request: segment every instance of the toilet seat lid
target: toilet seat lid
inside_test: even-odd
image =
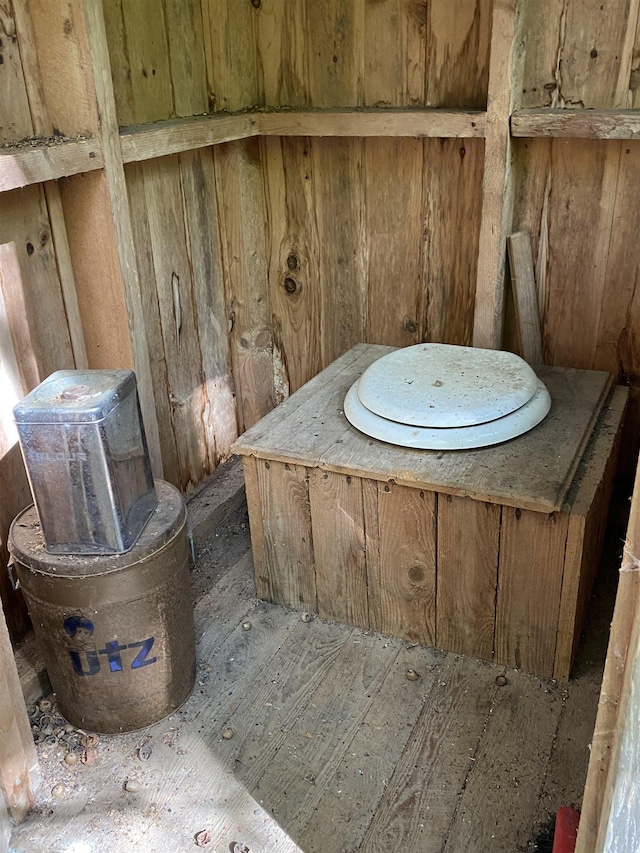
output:
[[[344,414],[352,425],[365,434],[382,441],[409,448],[435,450],[463,450],[485,447],[506,441],[527,432],[543,420],[551,407],[551,399],[547,389],[542,381],[536,379],[536,392],[522,407],[502,417],[476,425],[447,428],[413,426],[392,421],[379,416],[367,409],[359,399],[357,382],[353,384],[347,393],[344,403]]]
[[[469,427],[501,418],[523,407],[539,390],[538,378],[532,368],[520,357],[509,352],[442,344],[425,343],[393,351],[377,360],[367,368],[357,383],[357,395],[364,408],[381,418],[407,425],[436,428]]]

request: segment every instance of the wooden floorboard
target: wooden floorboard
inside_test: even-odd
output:
[[[225,853],[240,841],[253,853],[436,853],[510,853],[536,850],[535,834],[561,804],[579,806],[603,660],[603,644],[584,648],[573,680],[563,685],[321,619],[305,622],[299,613],[256,601],[246,507],[231,499],[229,516],[217,522],[197,544],[197,561],[193,571],[198,663],[195,691],[179,712],[139,733],[100,737],[96,763],[69,767],[56,747],[39,746],[44,781],[35,812],[12,834],[11,847],[19,853],[130,853],[181,853],[198,849],[196,835],[208,850]],[[154,750],[149,761],[140,761],[137,749],[146,737]],[[505,671],[508,684],[499,688],[494,678]],[[127,779],[139,785],[136,793],[123,790]],[[55,785],[63,785],[61,797],[52,794]]]

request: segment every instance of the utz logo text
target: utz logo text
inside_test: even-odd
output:
[[[79,676],[91,676],[99,673],[102,666],[106,666],[109,672],[116,673],[128,669],[135,670],[155,663],[158,658],[149,656],[156,638],[151,637],[138,641],[127,643],[114,639],[105,642],[103,648],[98,648],[93,638],[94,624],[83,615],[71,615],[64,620],[63,629],[75,647],[68,649],[74,671]]]

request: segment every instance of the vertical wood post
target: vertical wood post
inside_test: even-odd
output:
[[[3,796],[12,818],[16,823],[21,821],[35,802],[34,790],[40,782],[40,776],[37,755],[32,736],[9,635],[3,611],[0,606],[0,792]]]
[[[479,241],[473,340],[474,346],[499,349],[502,341],[506,247],[507,236],[512,229],[515,189],[510,132],[510,117],[519,86],[523,51],[519,34],[516,0],[494,0],[488,91],[481,223]]]
[[[119,132],[103,12],[101,0],[84,0],[84,14],[93,72],[99,119],[99,134],[102,145],[105,172],[112,212],[130,330],[135,370],[137,375],[141,405],[154,475],[161,478],[163,472],[160,445],[159,431],[145,325],[129,203],[120,144]]]

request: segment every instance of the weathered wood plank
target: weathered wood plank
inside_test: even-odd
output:
[[[421,251],[423,227],[423,146],[420,140],[402,139],[365,139],[363,154],[363,168],[364,178],[367,299],[366,341],[397,346],[419,343],[421,320],[420,303],[422,267]]]
[[[495,0],[493,11],[487,109],[487,126],[482,196],[482,215],[480,227],[473,341],[475,346],[500,349],[502,340],[506,238],[512,227],[515,182],[511,161],[512,157],[509,127],[509,118],[518,87],[521,57],[518,37],[516,5],[514,0]]]
[[[301,462],[307,465],[379,480],[392,479],[402,485],[416,485],[436,491],[472,497],[545,512],[561,509],[584,445],[612,377],[605,373],[545,367],[539,372],[555,403],[547,417],[531,432],[505,445],[458,452],[453,456],[435,451],[424,451],[401,448],[371,439],[350,426],[342,411],[344,396],[351,385],[372,362],[389,352],[391,348],[374,345],[359,346],[343,360],[337,360],[323,376],[322,388],[305,397],[298,406],[295,394],[289,409],[277,411],[267,420],[242,436],[234,445],[236,452],[297,464]],[[531,457],[554,460],[554,464],[531,465]]]
[[[256,38],[254,30],[254,21],[256,10],[251,3],[238,3],[233,0],[201,0],[208,88],[209,112],[240,110],[261,105],[258,84]]]
[[[276,403],[274,383],[273,344],[270,317],[265,225],[265,207],[260,150],[258,139],[220,145],[215,152],[216,181],[223,253],[226,301],[230,330],[233,374],[235,382],[239,429],[246,429],[270,411]]]
[[[169,57],[171,84],[175,116],[189,116],[209,112],[208,94],[202,11],[200,0],[164,0]]]
[[[518,336],[521,349],[521,355],[528,363],[535,366],[543,364],[541,329],[531,245],[529,233],[520,231],[507,237],[509,262]]]
[[[95,86],[96,103],[100,118],[100,135],[105,163],[105,173],[111,206],[111,210],[127,311],[142,412],[150,455],[155,476],[162,476],[163,471],[158,424],[140,288],[131,219],[124,170],[120,149],[116,109],[110,67],[104,18],[100,4],[84,0],[84,14]]]
[[[542,137],[600,139],[640,139],[640,118],[636,110],[600,110],[568,109],[525,109],[515,111],[511,117],[511,134],[516,137]]]
[[[425,86],[429,77],[426,72],[427,4],[412,3],[407,0],[393,0],[385,3],[366,3],[364,10],[364,104],[376,107],[391,106],[395,107],[419,106],[425,104]]]
[[[373,701],[365,712],[353,739],[345,744],[346,749],[338,767],[321,774],[325,790],[305,825],[295,835],[302,849],[311,853],[342,853],[345,849],[358,851],[363,837],[387,786],[394,768],[401,759],[403,749],[420,714],[425,696],[439,678],[440,655],[432,650],[418,647],[407,648],[404,644],[397,650],[381,648],[376,638],[378,653],[391,661],[388,672]],[[419,682],[407,680],[406,672],[412,669],[420,674]],[[368,704],[369,695],[361,692],[361,699]],[[313,740],[308,746],[313,749]]]
[[[362,486],[360,478],[333,474],[314,469],[309,473],[309,494],[316,574],[317,606],[318,612],[322,617],[365,628],[369,627],[365,549],[365,536]],[[333,536],[325,536],[328,529],[333,531]]]
[[[346,0],[325,0],[320,4],[307,5],[306,24],[308,34],[312,34],[312,48],[308,50],[307,66],[310,106],[320,108],[359,106],[363,103],[364,50],[363,46],[364,26],[364,4]]]
[[[319,261],[319,272],[322,285],[322,331],[321,352],[323,365],[327,365],[350,348],[365,339],[366,317],[366,284],[364,272],[364,205],[362,173],[363,140],[343,138],[323,139],[314,138],[311,142],[311,158],[316,194],[316,213],[322,249]]]
[[[207,473],[211,473],[212,467],[228,457],[231,445],[237,436],[237,417],[231,372],[227,314],[225,299],[223,261],[213,159],[210,151],[185,152],[180,158],[180,169],[187,251],[193,286],[194,330],[197,336],[199,368],[197,362],[193,365],[194,375],[200,370],[203,384],[202,397],[204,408],[198,416],[205,438],[209,462]]]
[[[256,464],[264,541],[265,579],[259,570],[261,585],[266,581],[267,595],[261,595],[273,602],[315,611],[317,607],[316,583],[309,498],[308,473],[305,467],[260,460]]]
[[[19,147],[6,147],[0,149],[0,192],[6,191],[36,183],[53,180],[66,176],[103,168],[103,163],[98,140],[72,140],[49,142],[36,140]]]
[[[341,136],[366,137],[371,136],[426,137],[444,138],[449,137],[470,138],[485,136],[485,114],[482,110],[413,109],[395,110],[391,109],[345,110],[318,109],[314,111],[263,112],[255,114],[255,120],[260,133],[264,135]]]
[[[562,569],[568,526],[568,516],[564,514],[543,514],[505,507],[502,512],[496,615],[495,662],[532,672],[543,677],[553,677],[562,582]]]
[[[426,105],[449,108],[454,107],[484,109],[486,105],[489,73],[489,56],[492,20],[492,5],[481,0],[464,0],[453,8],[447,0],[435,0],[427,4],[426,39]]]
[[[251,137],[257,134],[256,115],[243,113],[235,115],[214,115],[172,120],[155,124],[125,127],[120,132],[120,142],[123,161],[127,163],[169,155],[208,146]]]
[[[197,313],[190,260],[186,242],[183,190],[178,158],[162,158],[144,164],[144,185],[151,243],[155,287],[159,308],[163,356],[166,363],[168,386],[155,391],[171,400],[171,424],[176,437],[179,472],[179,485],[184,490],[197,484],[215,467],[209,455],[214,451],[215,443],[207,441],[203,416],[208,409],[197,325]]]
[[[466,782],[455,819],[443,850],[449,853],[465,850],[469,853],[484,853],[491,850],[526,850],[535,827],[540,787],[549,759],[563,706],[563,689],[520,673],[508,672],[508,684],[496,691],[485,734],[474,757],[473,768]]]
[[[38,759],[23,698],[10,639],[1,605],[0,607],[0,799],[3,797],[15,822],[19,823],[35,803],[35,790],[39,781]]]
[[[437,538],[437,616],[436,643],[439,648],[491,661],[493,656],[501,509],[498,505],[447,495],[438,499]]]
[[[21,55],[20,44],[17,34],[17,17],[12,3],[4,3],[0,13],[0,29],[3,51],[2,85],[0,89],[0,145],[15,143],[32,136],[34,131],[30,110],[24,70],[25,61]]]
[[[434,647],[436,639],[436,495],[432,492],[372,481],[363,481],[367,559],[367,589],[370,626],[376,631]]]
[[[480,676],[476,663],[462,657],[448,662],[438,680],[427,688],[424,706],[401,757],[397,763],[374,816],[358,849],[364,853],[394,849],[425,853],[438,853],[443,849],[459,797],[474,763],[474,759],[491,707],[494,694],[493,673],[488,670]],[[478,681],[483,684],[483,689],[478,689]]]
[[[640,575],[637,555],[640,551],[640,467],[636,472],[636,478],[631,506],[630,519],[621,568],[615,607],[601,689],[584,794],[581,819],[575,853],[596,853],[598,839],[603,840],[611,806],[611,800],[617,769],[619,742],[618,735],[623,725],[623,710],[625,706],[624,683],[629,680],[633,667],[634,635],[640,622],[638,615],[640,603]]]
[[[484,142],[469,139],[461,143],[453,139],[430,139],[424,141],[424,170],[423,197],[425,228],[420,315],[424,318],[420,334],[422,340],[470,346],[472,340],[478,256],[478,242],[480,229]],[[464,192],[450,192],[453,186],[465,188]]]
[[[623,417],[627,399],[627,389],[617,388],[608,400],[576,475],[574,487],[570,496],[571,508],[564,563],[554,678],[561,680],[568,680],[580,636],[586,610],[593,586],[602,545],[615,472],[617,467]]]
[[[258,85],[262,102],[267,107],[303,107],[309,105],[307,64],[309,47],[309,33],[307,25],[307,3],[303,0],[288,0],[287,4],[276,0],[262,0],[259,14],[255,17]]]
[[[292,671],[280,697],[277,692],[272,697],[273,704],[282,709],[285,697],[292,697],[286,702],[287,712],[278,714],[271,712],[270,717],[279,723],[280,732],[272,725],[273,736],[254,744],[252,736],[240,754],[241,779],[253,790],[260,791],[264,806],[296,838],[319,803],[349,751],[351,743],[358,733],[370,708],[379,701],[379,694],[396,662],[397,648],[384,650],[385,638],[375,637],[372,643],[362,644],[355,632],[348,640],[345,636],[338,651],[327,664],[322,660],[315,662],[306,655],[301,662],[304,666],[301,672]],[[339,738],[329,736],[337,727],[341,730]],[[291,754],[298,756],[294,767],[291,763]],[[319,679],[316,667],[321,670],[323,677]],[[246,729],[253,734],[255,725]]]
[[[149,368],[154,394],[158,427],[158,439],[165,480],[177,483],[180,477],[178,458],[177,438],[172,427],[172,414],[170,400],[164,391],[168,386],[168,367],[163,356],[163,349],[159,303],[155,283],[155,273],[145,186],[145,164],[133,164],[127,167],[126,176],[133,239],[136,257],[141,313],[149,355]]]
[[[314,186],[309,139],[276,138],[263,140],[262,146],[265,175],[265,192],[268,217],[267,226],[269,257],[269,286],[276,365],[276,381],[279,400],[298,389],[322,369],[321,350],[321,327],[322,281],[319,269],[321,249],[315,210]]]

